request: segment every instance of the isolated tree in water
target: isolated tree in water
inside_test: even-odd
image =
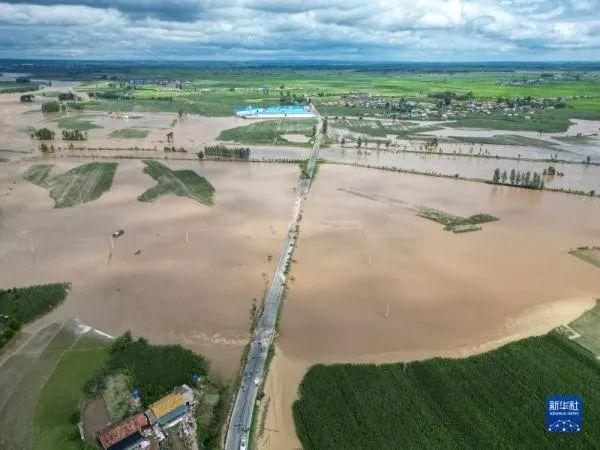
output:
[[[493,174],[492,182],[496,184],[499,183],[501,175],[500,174],[500,170],[497,168],[496,168]]]

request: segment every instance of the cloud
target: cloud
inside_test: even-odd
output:
[[[345,60],[473,60],[598,59],[600,52],[600,0],[371,0],[367,2],[360,0],[172,0],[141,1],[137,0],[0,0],[0,57],[66,57],[96,59],[292,59]]]

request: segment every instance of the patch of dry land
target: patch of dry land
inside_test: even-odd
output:
[[[585,242],[595,245],[600,243],[600,199],[491,186],[451,180],[324,164],[320,166],[311,194],[305,204],[298,246],[295,252],[288,295],[284,303],[276,352],[265,386],[266,419],[260,441],[262,448],[299,448],[291,414],[291,406],[296,397],[299,383],[309,365],[321,362],[385,362],[408,361],[436,356],[463,356],[488,350],[515,339],[546,332],[560,324],[569,323],[591,307],[600,293],[600,278],[595,267],[570,256],[566,250]],[[475,233],[448,233],[437,223],[417,215],[418,208],[430,208],[466,218],[482,212],[498,218]]]
[[[292,215],[298,172],[297,165],[265,165],[249,163],[224,163],[205,161],[163,161],[172,171],[193,171],[207,180],[214,189],[211,206],[192,199],[165,193],[151,202],[138,202],[138,197],[157,182],[144,172],[145,164],[140,160],[120,160],[110,190],[95,200],[67,208],[55,209],[47,190],[22,179],[22,174],[34,164],[54,164],[53,173],[64,173],[89,161],[84,158],[66,159],[51,158],[44,160],[39,158],[28,161],[5,163],[0,172],[0,287],[21,286],[67,280],[73,284],[67,301],[34,325],[37,327],[74,316],[93,327],[115,336],[128,329],[157,343],[179,343],[209,357],[216,375],[229,378],[234,375],[249,332],[249,313],[255,298],[260,301],[268,278],[273,272],[278,253]],[[116,229],[125,230],[121,237],[110,239]]]

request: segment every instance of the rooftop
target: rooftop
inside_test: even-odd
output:
[[[147,417],[143,413],[139,413],[133,416],[130,416],[103,430],[98,434],[98,438],[103,448],[106,449],[136,433],[141,429],[149,425]]]

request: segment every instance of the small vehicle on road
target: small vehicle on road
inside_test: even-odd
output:
[[[122,229],[118,229],[112,233],[112,237],[115,238],[117,238],[123,235],[124,234],[124,230]]]
[[[259,385],[261,380],[260,377],[256,377],[254,381],[256,386],[258,386]]]
[[[242,436],[240,444],[240,450],[246,450],[247,448],[247,440],[246,436]]]

